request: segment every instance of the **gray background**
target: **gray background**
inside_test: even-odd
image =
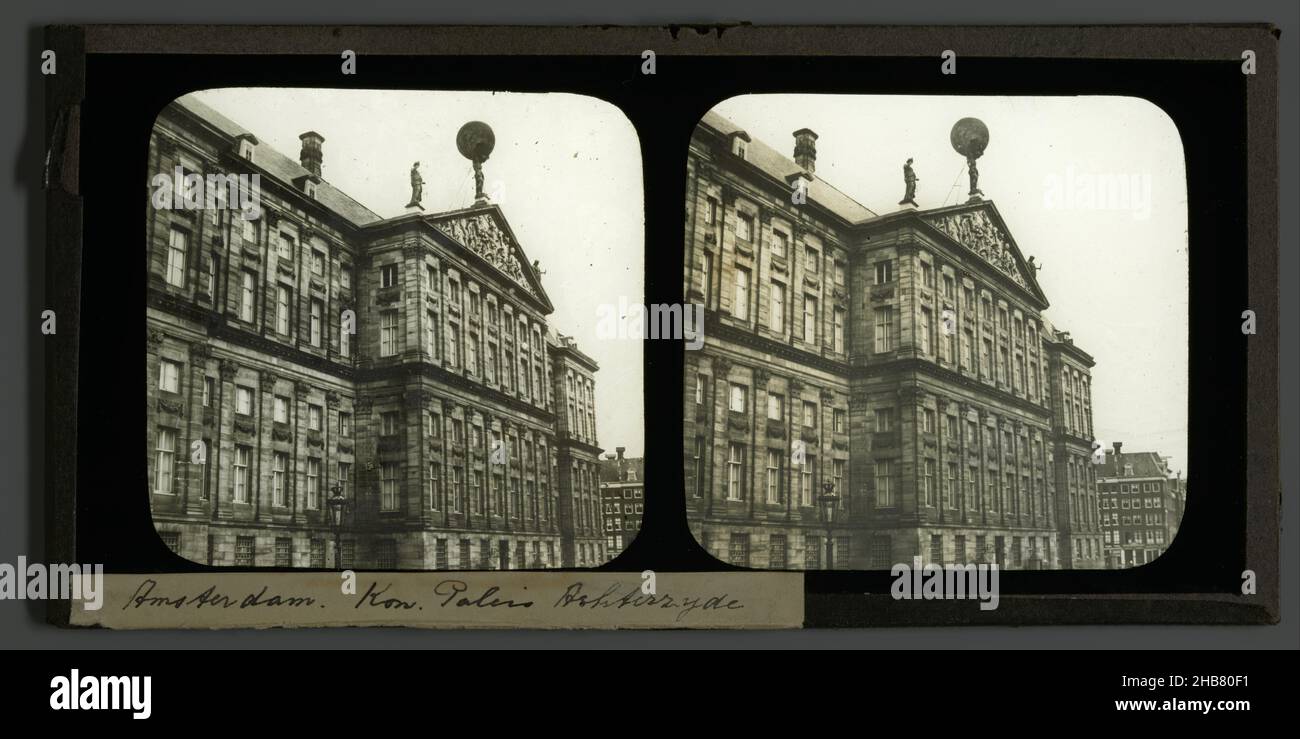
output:
[[[758,24],[1252,23],[1269,22],[1281,28],[1280,122],[1281,316],[1259,316],[1261,326],[1276,321],[1281,328],[1281,436],[1283,492],[1282,623],[1269,627],[1057,627],[846,630],[754,633],[708,632],[535,633],[523,632],[432,632],[421,630],[279,630],[256,632],[113,632],[58,629],[42,623],[43,604],[0,600],[0,648],[95,649],[274,647],[295,648],[527,647],[544,645],[577,648],[642,647],[745,647],[990,648],[1300,648],[1297,620],[1297,433],[1296,358],[1297,207],[1297,48],[1300,8],[1293,0],[1239,0],[1230,4],[1212,0],[1184,0],[1139,6],[1122,0],[1094,1],[1077,8],[1052,8],[1031,1],[972,3],[966,0],[859,7],[862,3],[765,0],[711,3],[708,9],[688,0],[658,0],[633,7],[615,7],[606,2],[487,2],[416,11],[376,0],[362,4],[340,0],[282,3],[271,11],[264,0],[228,0],[218,9],[201,5],[154,6],[139,0],[117,0],[111,7],[89,0],[48,1],[9,0],[0,11],[4,61],[0,76],[7,105],[0,117],[0,139],[10,175],[0,188],[0,223],[7,224],[7,242],[0,251],[0,378],[0,562],[14,562],[20,554],[43,560],[41,509],[32,505],[43,485],[40,440],[43,436],[39,355],[40,260],[30,245],[44,243],[43,200],[39,187],[42,158],[42,85],[38,67],[43,25],[54,23],[511,24],[694,24],[743,21]],[[98,243],[95,248],[126,248],[110,239]],[[130,316],[133,308],[124,300],[123,312]]]

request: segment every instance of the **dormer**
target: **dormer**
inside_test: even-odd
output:
[[[236,146],[238,154],[241,158],[251,162],[255,161],[255,148],[259,143],[256,137],[249,133],[245,133],[239,135],[236,139]]]
[[[307,174],[298,177],[293,180],[295,186],[305,194],[308,198],[315,199],[316,197],[318,186],[322,182],[322,178],[313,174]]]
[[[729,134],[729,149],[731,154],[743,160],[746,159],[747,148],[751,140],[750,136],[742,130],[738,130]]]

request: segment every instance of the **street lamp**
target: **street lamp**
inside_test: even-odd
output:
[[[343,493],[342,485],[336,485],[331,488],[331,496],[327,501],[331,526],[334,532],[335,548],[335,570],[342,570],[341,547],[341,537],[346,509],[350,506],[350,501]]]
[[[823,483],[823,493],[818,500],[821,506],[827,535],[826,550],[826,561],[828,570],[834,568],[834,543],[832,531],[834,517],[840,498],[834,492],[834,484],[828,481]]]

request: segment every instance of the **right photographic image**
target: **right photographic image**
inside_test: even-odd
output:
[[[685,302],[704,307],[704,340],[699,350],[686,352],[683,438],[688,522],[697,541],[714,557],[733,566],[773,570],[890,570],[893,566],[993,564],[1011,570],[1121,569],[1151,564],[1173,544],[1192,491],[1188,458],[1188,216],[1184,152],[1177,126],[1157,105],[1137,97],[761,95],[728,98],[703,116],[692,136],[686,162]]]

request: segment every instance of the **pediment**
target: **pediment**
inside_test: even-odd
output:
[[[924,215],[923,220],[990,265],[1007,276],[1018,285],[1041,299],[1045,299],[1034,277],[1028,274],[1032,268],[1028,266],[1014,241],[1007,231],[1005,225],[990,204],[960,210]]]
[[[520,288],[533,297],[549,305],[549,301],[545,296],[531,266],[527,264],[523,250],[507,226],[503,224],[499,210],[493,207],[488,209],[456,214],[431,220],[432,225],[445,235],[480,257]]]

